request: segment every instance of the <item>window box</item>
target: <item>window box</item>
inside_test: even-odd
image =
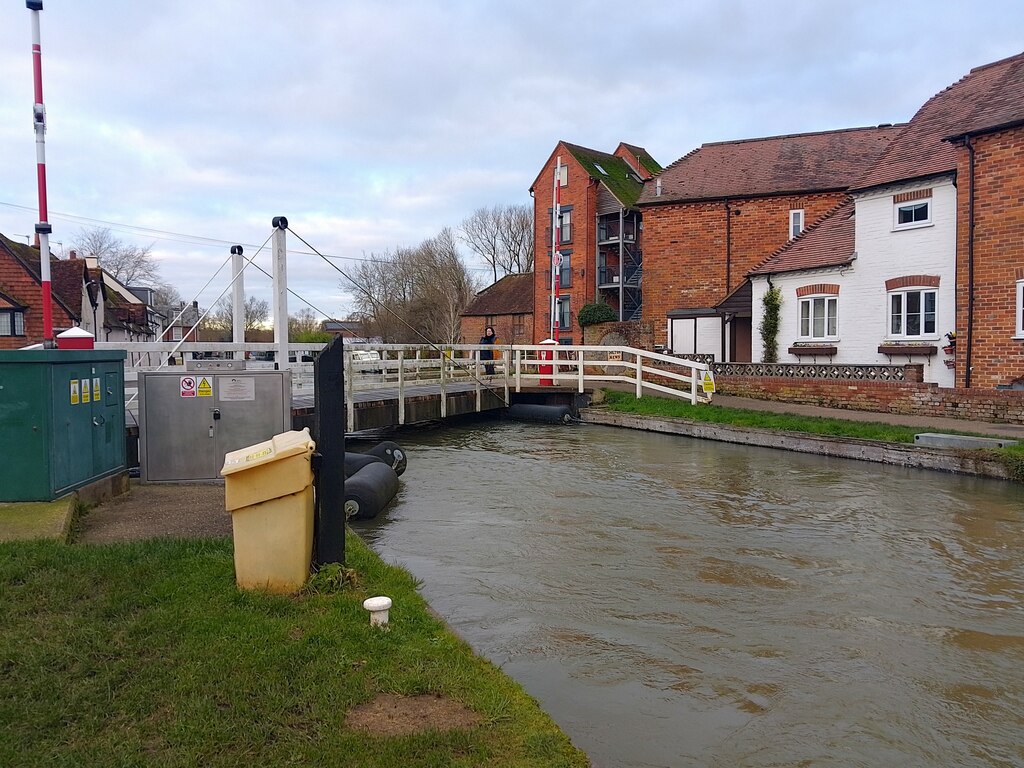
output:
[[[936,345],[916,344],[882,344],[877,349],[878,353],[889,355],[924,356],[933,356],[937,354],[938,349]]]
[[[788,353],[796,356],[826,356],[833,357],[838,351],[837,346],[831,345],[799,345],[788,348]]]

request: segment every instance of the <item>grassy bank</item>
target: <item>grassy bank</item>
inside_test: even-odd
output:
[[[923,430],[919,428],[876,422],[863,422],[732,408],[710,405],[694,405],[682,400],[648,396],[638,398],[628,393],[606,390],[604,403],[610,410],[656,417],[673,417],[695,422],[720,424],[743,428],[754,428],[806,434],[859,439],[893,443],[914,443],[914,436]],[[1015,481],[1024,483],[1024,444],[1002,449],[983,449],[957,452],[969,454],[981,454],[994,459],[1006,467]],[[967,432],[952,432],[956,434],[971,434]]]
[[[157,540],[139,544],[70,547],[52,542],[9,542],[0,547],[0,765],[37,766],[129,765],[196,766],[278,765],[413,766],[585,766],[588,762],[519,686],[474,653],[429,614],[412,578],[403,570],[384,564],[352,535],[347,559],[356,581],[341,587],[324,577],[302,596],[286,597],[238,592],[234,586],[231,540]],[[474,725],[457,730],[428,730],[399,737],[353,729],[345,718],[351,709],[382,694],[425,695],[462,707]],[[360,601],[372,594],[387,594],[395,600],[389,631],[372,630]]]

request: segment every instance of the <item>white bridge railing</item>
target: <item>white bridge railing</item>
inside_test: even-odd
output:
[[[542,386],[570,387],[579,392],[593,386],[608,383],[628,384],[639,398],[645,389],[697,403],[710,401],[713,384],[708,364],[630,347],[606,346],[507,345],[486,346],[477,344],[429,345],[354,343],[344,345],[346,400],[350,412],[359,393],[379,391],[382,399],[399,399],[399,423],[404,423],[405,399],[433,394],[440,396],[442,418],[445,410],[448,392],[475,390],[479,410],[484,390],[500,391],[504,402],[508,402],[510,391]],[[126,371],[126,397],[130,399],[135,391],[138,371],[161,370],[185,370],[185,358],[246,358],[246,369],[274,369],[273,344],[216,342],[143,342],[139,343],[97,343],[97,348],[127,350]],[[291,344],[287,366],[292,372],[293,395],[313,395],[313,358],[325,345]],[[494,360],[480,359],[483,351],[491,351]],[[173,351],[176,359],[167,360]]]

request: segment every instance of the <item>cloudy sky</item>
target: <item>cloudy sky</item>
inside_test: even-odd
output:
[[[269,236],[274,215],[287,215],[292,228],[344,269],[367,255],[418,243],[445,226],[455,227],[478,206],[530,202],[528,188],[559,138],[609,152],[622,140],[643,146],[665,166],[704,142],[906,121],[925,100],[976,67],[1024,49],[1024,4],[1011,0],[981,3],[758,0],[727,2],[548,2],[308,0],[302,3],[233,0],[174,2],[46,0],[41,14],[44,88],[49,126],[46,148],[52,248],[67,250],[83,227],[108,227],[121,240],[153,248],[164,278],[191,300],[227,257],[231,243],[260,246]],[[0,232],[12,237],[30,233],[37,218],[32,104],[31,15],[21,0],[2,0],[0,15]],[[337,271],[290,239],[289,274],[291,288],[325,313],[341,317],[351,308]],[[246,272],[247,290],[267,299],[270,278]],[[207,307],[227,285],[226,271],[197,299]]]

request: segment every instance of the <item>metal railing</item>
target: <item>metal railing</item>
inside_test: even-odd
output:
[[[382,399],[398,399],[399,423],[404,423],[405,403],[411,397],[439,396],[442,419],[445,415],[448,393],[475,391],[477,410],[481,409],[484,391],[497,391],[507,404],[510,392],[541,386],[570,387],[582,393],[586,387],[607,383],[629,384],[638,398],[646,389],[693,402],[710,402],[711,394],[705,391],[706,379],[712,375],[707,363],[624,346],[484,345],[474,344],[424,345],[358,343],[344,346],[346,400],[350,419],[358,395],[379,393]],[[185,370],[184,360],[168,360],[172,352],[182,359],[221,357],[246,358],[246,369],[275,369],[275,361],[262,359],[275,350],[272,343],[191,342],[154,342],[120,343],[97,343],[97,349],[126,349],[126,400],[134,396],[138,372],[156,370]],[[293,395],[313,395],[313,359],[324,344],[291,344],[289,350]],[[480,359],[483,351],[491,351],[494,360]]]

